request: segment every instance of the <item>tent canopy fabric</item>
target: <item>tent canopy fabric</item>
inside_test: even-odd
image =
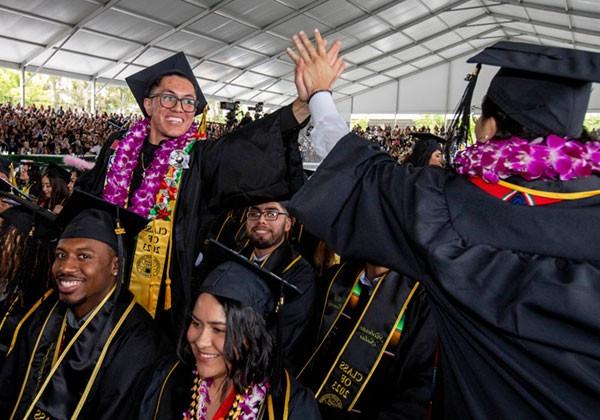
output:
[[[249,0],[0,0],[0,65],[35,72],[58,74],[106,83],[122,84],[125,77],[182,50],[187,55],[203,91],[208,97],[277,106],[288,103],[294,98],[293,67],[285,52],[292,34],[318,28],[328,39],[341,39],[348,68],[336,86],[336,99],[341,104],[355,99],[364,103],[376,92],[386,92],[390,99],[383,101],[386,113],[404,112],[407,107],[414,112],[450,112],[468,67],[463,65],[467,57],[502,39],[596,51],[600,51],[600,2],[591,0]],[[592,100],[592,109],[600,109],[600,98]],[[381,101],[369,101],[381,109]]]

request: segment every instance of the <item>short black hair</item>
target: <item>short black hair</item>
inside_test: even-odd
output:
[[[174,76],[178,76],[183,78],[187,80],[191,83],[193,87],[195,86],[194,82],[186,75],[178,71],[175,70],[163,73],[158,76],[149,83],[145,93],[145,97],[147,98],[151,95],[153,90],[160,85],[160,84],[165,77]],[[194,89],[194,95],[196,96],[197,93],[195,88]]]
[[[490,97],[486,95],[483,100],[481,110],[481,116],[484,118],[494,117],[497,125],[497,131],[494,137],[500,139],[508,139],[514,136],[525,139],[532,140],[540,137],[544,137],[552,133],[532,130],[524,126],[511,117],[508,113],[504,112]]]

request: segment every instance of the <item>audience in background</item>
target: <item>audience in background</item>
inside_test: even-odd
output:
[[[106,139],[112,134],[127,128],[141,117],[137,114],[128,114],[99,112],[95,114],[69,108],[64,111],[62,107],[54,108],[42,105],[33,105],[26,107],[6,103],[0,105],[0,153],[29,154],[50,154],[97,155]],[[207,124],[207,138],[219,138],[229,131],[236,129],[237,125],[228,128],[224,123],[211,122]]]

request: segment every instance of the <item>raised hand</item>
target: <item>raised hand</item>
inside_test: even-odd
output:
[[[293,42],[297,50],[297,53],[288,47],[287,53],[296,65],[295,74],[295,81],[299,96],[301,99],[310,97],[310,95],[319,90],[331,90],[335,81],[341,74],[345,68],[345,64],[343,60],[339,55],[341,45],[339,41],[335,42],[328,51],[326,48],[327,43],[321,36],[319,31],[315,29],[315,36],[316,48],[303,31],[293,37]]]

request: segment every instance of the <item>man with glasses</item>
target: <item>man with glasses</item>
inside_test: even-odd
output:
[[[197,257],[212,222],[226,208],[246,206],[265,197],[283,197],[292,195],[303,183],[301,159],[297,143],[297,133],[308,114],[305,98],[300,98],[267,117],[246,126],[216,141],[203,139],[203,132],[193,124],[195,116],[203,112],[207,104],[192,69],[182,52],[126,78],[127,83],[146,118],[134,124],[127,133],[121,132],[106,142],[93,169],[78,180],[78,187],[121,207],[125,207],[150,220],[149,225],[139,234],[134,258],[130,268],[130,288],[141,305],[172,335],[177,331],[191,294],[191,281]]]
[[[304,356],[304,351],[308,346],[298,346],[311,319],[316,293],[315,287],[316,279],[315,271],[310,264],[292,245],[286,238],[292,227],[293,221],[281,202],[272,201],[248,207],[245,228],[248,243],[241,252],[254,263],[276,274],[300,289],[301,294],[284,304],[282,311],[282,341],[286,354],[286,364],[292,369],[298,366]]]

